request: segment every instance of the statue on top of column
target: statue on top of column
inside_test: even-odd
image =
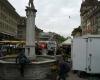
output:
[[[29,0],[29,3],[28,4],[30,8],[34,8],[34,6],[33,1],[35,0]]]

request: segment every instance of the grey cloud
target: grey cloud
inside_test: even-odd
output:
[[[78,27],[80,23],[80,15],[79,11],[80,11],[81,0],[34,0],[35,6],[38,11],[37,14],[36,21],[36,25],[42,29],[44,29],[44,31],[51,31],[56,32],[65,36],[66,35],[72,34],[71,33],[74,27]],[[25,6],[27,5],[28,1],[29,0],[9,0],[15,7],[20,14],[25,16]],[[70,15],[70,19],[69,17]]]

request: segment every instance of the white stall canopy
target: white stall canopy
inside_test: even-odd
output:
[[[72,38],[68,38],[67,40],[61,43],[61,45],[71,45],[72,43]]]

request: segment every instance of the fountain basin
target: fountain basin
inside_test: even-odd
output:
[[[17,58],[13,57],[4,57],[0,59],[0,78],[4,80],[19,80],[17,79],[26,80],[45,80],[47,77],[48,73],[50,73],[51,72],[50,67],[52,65],[56,63],[56,59],[55,61],[54,57],[46,56],[37,56],[37,60],[36,61],[29,64],[25,64],[24,73],[24,77],[21,76],[20,71],[20,65],[15,62],[15,59]]]

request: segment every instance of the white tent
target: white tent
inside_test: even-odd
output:
[[[72,40],[73,39],[69,38],[67,40],[61,43],[61,45],[71,45],[72,44]]]

